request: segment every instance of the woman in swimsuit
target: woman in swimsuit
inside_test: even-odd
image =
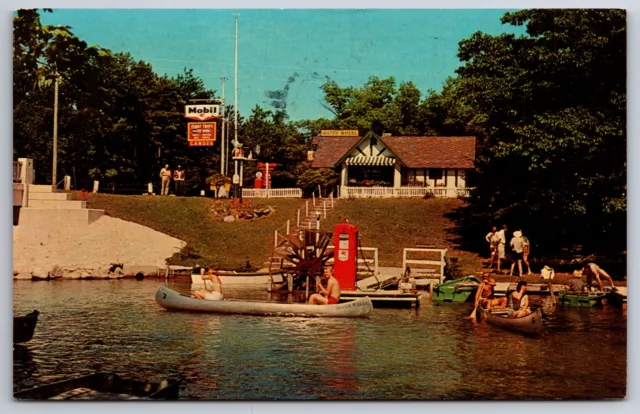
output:
[[[204,290],[198,290],[192,295],[196,298],[210,300],[223,300],[222,287],[222,283],[219,277],[218,273],[214,268],[210,267],[206,275],[204,269],[201,269],[201,274],[204,285]],[[207,289],[207,281],[210,281],[209,285],[212,287],[211,290]]]

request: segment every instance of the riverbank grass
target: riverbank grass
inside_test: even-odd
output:
[[[322,224],[322,230],[333,231],[334,225],[347,219],[352,223],[358,226],[362,245],[366,247],[377,247],[379,252],[379,266],[402,267],[403,248],[426,246],[434,248],[446,248],[448,256],[456,257],[461,271],[465,274],[477,273],[482,267],[482,258],[475,253],[460,249],[455,240],[458,236],[455,232],[455,223],[447,216],[464,205],[464,201],[457,199],[437,199],[350,199],[340,200]]]
[[[83,195],[76,193],[74,198],[85,197],[88,208],[103,209],[107,215],[140,224],[184,241],[188,244],[169,260],[170,264],[192,266],[196,264],[215,267],[226,270],[254,270],[260,268],[271,253],[274,231],[285,224],[288,219],[293,219],[297,209],[303,205],[303,201],[299,199],[261,199],[251,200],[255,206],[273,206],[276,211],[268,216],[250,221],[223,222],[222,217],[213,215],[212,208],[215,202],[217,207],[224,206],[229,207],[231,202],[199,197],[125,196],[121,195],[95,194]]]

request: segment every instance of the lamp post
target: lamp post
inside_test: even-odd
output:
[[[57,70],[55,74],[54,93],[54,108],[53,131],[53,145],[52,152],[53,150],[52,181],[52,185],[55,189],[57,186],[57,144],[58,122],[58,101],[59,79],[59,75]]]

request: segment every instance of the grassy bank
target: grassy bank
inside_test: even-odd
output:
[[[213,199],[200,197],[125,196],[102,194],[90,194],[87,199],[87,208],[103,209],[110,216],[137,223],[185,241],[187,245],[180,253],[171,258],[170,263],[190,266],[196,263],[203,265],[212,265],[221,269],[234,270],[244,267],[248,259],[253,268],[260,268],[265,260],[270,255],[274,231],[295,215],[295,211],[304,203],[298,199],[284,199],[256,200],[256,205],[268,205],[276,208],[276,212],[266,217],[252,221],[241,221],[229,223],[221,221],[221,217],[212,215]],[[81,194],[75,194],[75,198],[79,198]],[[230,205],[227,200],[224,205]]]
[[[454,222],[445,215],[464,205],[463,201],[456,199],[356,199],[352,200],[340,200],[333,211],[328,215],[327,220],[322,223],[323,229],[332,231],[334,225],[347,219],[359,227],[362,246],[377,247],[379,250],[379,266],[387,266],[402,267],[402,248],[424,245],[448,249],[448,255],[456,257],[463,273],[475,273],[482,268],[482,259],[475,253],[462,250],[455,244]]]

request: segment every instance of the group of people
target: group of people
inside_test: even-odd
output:
[[[340,299],[341,291],[338,280],[334,276],[332,267],[328,266],[324,268],[321,278],[326,284],[325,288],[320,280],[316,285],[318,292],[311,295],[308,302],[310,304],[324,305],[331,304],[338,304]],[[222,283],[220,279],[219,274],[215,268],[210,267],[205,271],[204,267],[201,270],[201,275],[204,285],[204,289],[193,292],[193,297],[200,299],[211,300],[222,300],[224,297],[222,291]]]
[[[169,168],[167,163],[160,171],[159,175],[161,180],[161,195],[169,195],[169,188],[172,177],[174,181],[174,193],[176,196],[180,196],[184,195],[185,191],[185,172],[179,164],[177,167],[177,169],[172,172]]]
[[[493,226],[490,232],[485,236],[485,240],[489,243],[490,251],[490,262],[489,267],[493,268],[495,264],[498,273],[501,273],[501,265],[503,261],[511,264],[509,276],[513,276],[513,272],[516,264],[518,265],[519,277],[523,277],[523,261],[526,266],[528,275],[531,275],[531,268],[528,260],[531,245],[528,238],[524,236],[521,229],[514,231],[511,239],[507,244],[508,234],[508,228],[505,223],[499,231],[496,226]]]
[[[496,297],[494,291],[496,282],[487,271],[482,274],[482,280],[477,290],[476,295],[475,302],[487,310],[498,309],[503,310],[507,309],[508,300],[510,300],[513,311],[510,316],[515,318],[528,315],[532,312],[529,306],[527,291],[527,282],[523,280],[519,281],[516,287],[516,291],[512,292],[508,297]]]

